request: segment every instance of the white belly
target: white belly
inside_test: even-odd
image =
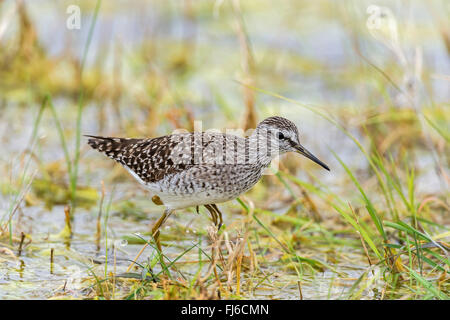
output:
[[[254,186],[261,176],[262,170],[253,170],[245,168],[240,168],[227,167],[227,171],[221,170],[208,170],[208,171],[193,167],[183,172],[166,177],[159,181],[152,183],[146,183],[136,174],[131,170],[127,168],[131,175],[135,178],[150,191],[153,195],[157,195],[168,209],[178,209],[208,204],[221,203],[234,199]]]

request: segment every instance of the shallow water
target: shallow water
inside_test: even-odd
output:
[[[148,233],[150,220],[134,221],[124,219],[113,213],[108,220],[108,238],[102,237],[99,250],[95,237],[97,216],[86,211],[78,210],[73,223],[74,233],[72,239],[62,240],[55,235],[64,227],[63,207],[57,206],[51,211],[32,208],[27,213],[31,218],[21,225],[22,230],[32,230],[32,243],[25,241],[25,245],[19,257],[17,243],[12,250],[17,257],[0,256],[0,299],[31,299],[50,298],[56,295],[64,295],[68,297],[83,297],[83,291],[87,286],[82,283],[92,275],[91,270],[100,275],[105,273],[105,260],[108,260],[108,272],[115,270],[116,274],[124,273],[130,261],[141,248],[143,244],[130,244],[125,239],[135,233]],[[338,279],[335,273],[328,271],[305,275],[302,284],[303,299],[316,299],[343,298],[354,280],[367,270],[365,264],[361,261],[361,266],[346,264],[336,265],[340,272],[348,277],[348,281]],[[295,272],[286,272],[284,266],[268,256],[267,265],[261,269],[267,274],[272,274],[266,281],[250,291],[244,291],[244,297],[258,299],[299,299],[299,292]],[[163,249],[168,258],[174,258],[200,240],[193,228],[175,233],[182,240],[165,240],[165,234],[173,234],[172,228],[177,228],[181,225],[192,225],[203,229],[209,222],[204,215],[198,216],[193,213],[173,215],[162,231]],[[198,263],[188,263],[198,260],[198,250],[192,250],[177,261],[177,269],[188,278],[194,276],[198,268]],[[203,234],[201,248],[209,254],[210,250],[207,237]],[[141,262],[154,255],[154,249],[147,249],[141,258]],[[243,273],[242,286],[247,287],[246,279],[250,276]],[[54,249],[53,265],[50,261],[50,250]],[[204,255],[204,271],[208,267],[207,259]],[[157,218],[159,213],[151,213],[152,220]],[[108,245],[108,258],[105,254],[106,241]],[[354,248],[342,248],[342,250],[349,252]],[[225,214],[225,220],[229,221],[231,217]],[[159,272],[158,266],[153,271]],[[114,262],[114,246],[116,249]],[[333,281],[333,288],[329,287]],[[335,287],[337,281],[339,286]]]
[[[137,93],[145,92],[145,71],[154,69],[165,75],[164,57],[158,56],[143,66],[136,57],[144,41],[159,47],[172,49],[184,41],[194,41],[197,48],[192,58],[191,75],[167,80],[171,87],[193,110],[195,118],[203,121],[204,129],[214,128],[223,129],[231,122],[223,119],[215,91],[224,97],[233,115],[233,128],[243,111],[242,88],[233,80],[240,79],[240,55],[232,20],[223,9],[213,16],[212,8],[205,4],[193,21],[187,18],[178,2],[134,2],[132,6],[126,1],[104,2],[105,10],[101,12],[88,56],[87,68],[100,65],[105,71],[104,77],[109,79],[114,61],[113,47],[118,46],[123,50],[121,75],[126,93],[120,102],[123,122],[142,117],[143,111],[135,107]],[[150,226],[160,215],[162,209],[151,204],[148,194],[142,191],[129,179],[125,182],[106,183],[107,198],[113,194],[113,206],[107,224],[107,239],[102,217],[102,235],[99,248],[95,239],[98,208],[77,209],[73,223],[74,234],[71,239],[58,238],[57,234],[64,228],[64,208],[58,205],[48,210],[40,201],[21,208],[14,218],[14,237],[20,237],[20,231],[30,235],[20,256],[16,240],[11,248],[8,240],[0,244],[14,254],[0,253],[0,298],[50,298],[56,295],[84,297],[86,286],[85,279],[92,276],[88,269],[100,274],[105,274],[105,260],[108,259],[107,270],[121,274],[143,245],[125,242],[135,233],[147,234]],[[259,72],[258,85],[304,103],[308,103],[334,114],[342,107],[366,105],[373,84],[349,81],[347,71],[359,63],[359,59],[350,48],[352,42],[340,9],[334,4],[326,9],[305,3],[301,5],[281,3],[276,15],[267,3],[251,4],[245,11],[245,19]],[[298,124],[303,144],[332,168],[332,174],[318,169],[312,164],[302,161],[297,176],[308,182],[310,173],[335,193],[347,195],[355,191],[343,187],[341,181],[346,173],[331,153],[332,149],[354,172],[365,172],[368,162],[354,143],[341,131],[322,118],[300,107],[264,94],[257,94],[256,106],[259,118],[275,114],[287,117]],[[23,173],[23,153],[30,139],[38,105],[32,98],[15,93],[7,97],[0,114],[0,140],[2,147],[0,158],[0,218],[10,207],[13,197],[9,188]],[[72,31],[65,28],[66,6],[74,1],[25,1],[41,44],[50,57],[58,57],[68,49],[76,57],[81,57],[88,27]],[[344,299],[350,287],[368,268],[362,250],[343,245],[338,248],[349,260],[330,263],[341,275],[328,270],[303,275],[301,286],[304,299]],[[415,38],[416,43],[406,36],[408,23],[398,24],[409,57],[415,45],[423,46],[425,67],[429,75],[450,75],[450,63],[438,34],[431,33],[433,17],[422,1],[410,1],[410,15],[423,24],[425,34]],[[200,240],[202,249],[209,253],[208,238],[203,234],[210,222],[204,213],[198,216],[187,210],[171,216],[163,232],[164,252],[172,259]],[[253,290],[243,290],[245,298],[299,299],[298,276],[293,270],[286,268],[279,255],[268,255],[261,269],[271,277]],[[38,161],[32,160],[27,175],[54,161],[63,163],[63,153],[51,114],[47,109],[38,132],[39,143],[33,150]],[[371,1],[347,1],[345,5],[354,10],[353,22],[364,31],[362,51],[379,66],[392,63],[392,53],[366,33],[366,10]],[[79,184],[101,190],[101,180],[109,181],[111,171],[105,164],[109,160],[90,150],[83,142]],[[119,130],[109,101],[105,102],[106,118],[100,133],[98,117],[99,101],[89,101],[84,110],[82,132],[89,134],[126,134]],[[434,163],[429,152],[422,149],[418,151],[417,193],[423,194],[440,192],[441,184],[433,167]],[[72,151],[76,112],[73,99],[53,97]],[[429,88],[435,103],[450,101],[449,82],[433,76]],[[176,264],[187,277],[195,276],[198,263],[184,263],[198,260],[198,250],[191,250]],[[139,204],[133,214],[123,217],[114,206],[127,199]],[[241,217],[233,213],[238,204],[224,205],[225,223],[230,224]],[[346,127],[367,148],[368,142],[350,119]],[[319,246],[311,257],[322,260],[326,249]],[[404,10],[386,2],[399,17],[406,14]],[[169,134],[167,125],[153,130],[158,135]],[[91,13],[82,15],[82,26],[88,26]],[[376,293],[367,289],[362,298],[373,298]],[[18,28],[15,24],[5,38],[13,37]],[[372,103],[381,107],[385,101],[378,97]],[[243,274],[243,287],[247,286],[248,274]],[[50,264],[50,251],[54,249],[54,263]],[[149,257],[154,253],[148,249],[143,257]],[[170,106],[172,102],[163,102],[162,108]],[[6,7],[12,5],[14,1],[4,1]],[[309,65],[318,63],[312,73]],[[284,207],[273,212],[285,212]],[[373,288],[379,288],[382,284],[376,283]],[[116,264],[112,263],[115,251]],[[302,217],[307,213],[297,212]]]

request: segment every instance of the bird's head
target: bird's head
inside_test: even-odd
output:
[[[259,123],[256,129],[256,135],[266,137],[262,140],[269,143],[272,152],[274,151],[280,154],[288,152],[294,152],[299,153],[313,161],[329,171],[329,167],[301,145],[298,130],[295,124],[291,121],[282,117],[274,116],[266,119]]]

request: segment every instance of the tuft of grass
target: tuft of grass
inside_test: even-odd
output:
[[[72,203],[73,209],[75,209],[75,203],[77,186],[79,166],[80,155],[81,141],[81,134],[82,116],[84,105],[84,88],[80,80],[80,91],[78,99],[77,115],[76,122],[75,145],[75,149],[73,163],[73,168],[70,175],[70,184]],[[91,43],[93,34],[101,5],[102,0],[97,0],[93,15],[89,29],[88,35],[84,49],[82,58],[81,63],[79,79],[83,80],[83,73],[87,57]]]
[[[74,211],[76,207],[76,197],[78,176],[80,156],[81,140],[81,135],[82,113],[84,105],[84,89],[81,80],[80,85],[80,90],[78,100],[76,121],[75,142],[75,147],[73,159],[70,155],[69,149],[61,122],[51,98],[51,94],[47,93],[44,98],[48,102],[56,127],[64,154],[68,173],[71,198],[71,217],[73,218]],[[84,49],[79,72],[79,79],[83,78],[83,72],[93,35],[101,4],[101,0],[97,0],[94,12],[93,18],[92,18],[86,42]]]

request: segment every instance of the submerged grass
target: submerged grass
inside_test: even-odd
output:
[[[97,25],[104,34],[103,15],[99,15],[102,2],[87,5],[93,12],[81,50],[81,60],[71,56],[54,58],[38,43],[32,23],[22,29],[17,54],[0,52],[1,71],[2,107],[11,111],[19,94],[10,88],[29,78],[34,83],[25,90],[41,106],[33,114],[31,135],[22,156],[18,175],[12,168],[0,166],[0,174],[15,178],[0,180],[10,198],[0,220],[0,263],[11,279],[17,279],[43,260],[48,267],[48,249],[52,248],[51,276],[37,272],[48,283],[65,282],[46,296],[54,298],[123,299],[209,299],[277,298],[380,299],[449,299],[450,206],[448,202],[448,129],[448,105],[433,96],[431,106],[421,100],[417,85],[425,82],[432,70],[417,71],[419,62],[409,70],[408,65],[362,53],[358,45],[355,53],[361,60],[356,65],[352,59],[336,62],[339,68],[331,67],[329,63],[268,42],[253,25],[274,8],[271,4],[235,1],[229,4],[192,3],[183,8],[166,8],[164,24],[136,39],[111,40],[119,50],[97,44],[94,34]],[[252,128],[257,118],[282,113],[283,107],[294,109],[286,116],[301,124],[308,122],[310,112],[317,120],[318,130],[331,130],[333,136],[319,135],[317,140],[334,139],[325,162],[335,164],[329,176],[318,176],[312,167],[298,173],[299,163],[307,165],[305,160],[283,159],[282,169],[258,184],[250,194],[224,206],[225,224],[219,232],[206,222],[207,216],[201,208],[198,216],[188,210],[172,217],[161,232],[163,252],[159,251],[154,239],[148,240],[147,220],[158,211],[144,194],[125,178],[122,170],[103,159],[83,153],[82,129],[88,126],[102,134],[133,136],[161,135],[184,125],[191,127],[196,118],[208,119],[208,126]],[[355,42],[369,41],[365,31],[346,30],[349,11],[341,16],[323,1],[306,5],[323,19],[336,18],[336,25],[343,19],[343,37],[350,31]],[[167,13],[178,9],[187,31],[182,41],[166,35]],[[298,98],[299,76],[321,84],[312,90],[301,91],[315,103],[302,103],[307,97]],[[197,33],[209,41],[217,36],[199,34],[207,30],[229,34],[223,43],[195,43]],[[125,271],[131,259],[144,244],[148,245],[144,256],[129,273]],[[222,79],[236,77],[244,90],[237,95]],[[427,181],[435,182],[433,174],[437,175],[443,188],[426,192]],[[282,24],[288,30],[297,30],[299,22],[286,16]],[[68,80],[54,77],[69,74],[75,64],[71,85],[65,87],[58,84]],[[398,79],[407,78],[408,71],[417,72],[412,85],[404,84]],[[50,66],[50,77],[26,66]],[[62,205],[70,205],[70,219],[63,221]],[[39,136],[40,131],[60,142],[58,146]],[[97,45],[94,63],[88,63],[92,45]],[[83,266],[78,276],[70,274],[72,265]],[[241,51],[236,53],[227,46],[231,38]],[[11,289],[0,282],[0,298]],[[106,14],[116,14],[112,4],[105,4]],[[314,90],[333,102],[333,106],[315,95]],[[293,12],[300,5],[293,1],[286,12]],[[7,71],[7,66],[14,61],[16,72]],[[312,137],[315,132],[305,128],[303,135]],[[74,150],[70,148],[69,137],[74,137]],[[114,66],[112,74],[107,71],[112,59]],[[243,113],[233,105],[246,105]],[[102,197],[96,197],[100,180]],[[54,234],[64,222],[64,232]],[[393,58],[398,60],[401,51],[396,50]],[[84,196],[91,205],[82,206]],[[30,173],[34,166],[39,179]],[[105,201],[106,190],[111,190],[116,186]],[[406,102],[406,107],[400,103],[399,94]],[[348,160],[360,157],[360,164]],[[5,135],[6,144],[14,143]]]

